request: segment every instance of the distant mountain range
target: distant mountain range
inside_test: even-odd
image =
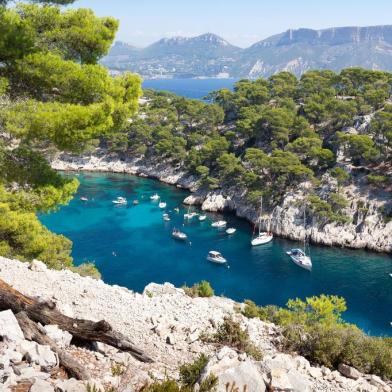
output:
[[[320,30],[305,29],[289,30],[256,43],[248,48],[244,49],[235,46],[217,35],[209,33],[190,38],[182,37],[164,38],[145,48],[138,48],[122,42],[116,42],[108,55],[102,60],[103,64],[113,70],[121,71],[128,70],[139,73],[145,78],[165,78],[230,77],[234,78],[243,77],[255,78],[270,75],[283,70],[287,70],[299,75],[310,69],[330,69],[338,71],[343,68],[357,66],[366,68],[392,71],[392,25],[385,26],[359,27],[343,27]]]

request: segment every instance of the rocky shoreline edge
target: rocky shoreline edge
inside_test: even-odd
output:
[[[178,369],[180,365],[191,362],[202,353],[210,357],[201,377],[215,374],[219,379],[217,392],[225,392],[227,383],[234,383],[241,390],[246,385],[246,392],[282,391],[301,392],[319,391],[342,392],[354,391],[369,392],[392,392],[391,385],[372,375],[365,375],[350,367],[342,364],[337,371],[311,365],[304,357],[279,351],[280,329],[273,324],[245,317],[237,311],[242,305],[223,297],[191,298],[184,291],[168,283],[162,284],[150,283],[141,294],[122,287],[109,285],[100,280],[80,276],[68,270],[57,271],[48,269],[42,262],[25,263],[0,257],[0,278],[24,295],[44,301],[52,301],[63,314],[73,317],[96,321],[104,319],[152,357],[154,363],[142,363],[128,354],[101,343],[88,347],[75,345],[71,335],[52,325],[44,325],[45,333],[67,352],[88,369],[92,376],[91,380],[82,382],[68,377],[59,369],[58,360],[51,348],[25,339],[11,310],[0,311],[0,391],[62,392],[85,392],[87,383],[99,389],[114,387],[117,392],[138,392],[140,387],[154,380],[162,380],[168,377],[178,378]],[[227,346],[218,346],[204,342],[201,338],[202,334],[216,331],[217,327],[227,316],[234,318],[248,334],[252,343],[263,352],[263,358],[258,361],[244,353],[240,353]],[[112,371],[119,367],[123,370],[120,375]]]
[[[333,223],[320,225],[315,218],[310,225],[303,227],[301,202],[310,184],[302,184],[295,193],[286,194],[281,205],[275,208],[271,214],[265,214],[262,219],[262,226],[264,230],[270,229],[277,236],[293,240],[303,240],[305,234],[312,243],[329,246],[334,246],[358,249],[366,249],[379,252],[392,253],[392,221],[385,222],[379,212],[379,208],[384,204],[382,200],[371,200],[353,187],[346,187],[343,191],[350,202],[347,208],[347,215],[353,218],[352,222],[344,225]],[[173,166],[162,161],[139,158],[121,158],[115,153],[109,154],[104,150],[98,149],[94,154],[87,156],[75,156],[63,153],[50,160],[52,168],[62,171],[82,171],[124,173],[158,180],[164,183],[176,186],[190,191],[191,195],[185,198],[184,203],[201,206],[202,210],[213,212],[230,211],[254,224],[258,218],[256,208],[248,203],[245,199],[244,194],[235,189],[212,191],[201,191],[197,185],[197,177],[190,175],[179,166]],[[337,186],[332,182],[329,187]],[[328,191],[321,188],[321,192]]]

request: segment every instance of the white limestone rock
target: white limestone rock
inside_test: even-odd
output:
[[[4,340],[8,342],[14,342],[18,343],[24,340],[24,336],[16,318],[11,310],[8,310],[0,312],[0,337]]]
[[[67,331],[64,331],[60,329],[57,325],[48,325],[44,326],[45,331],[48,337],[54,341],[58,346],[64,348],[69,346],[72,339],[72,335]]]
[[[217,392],[226,392],[228,383],[232,387],[236,387],[241,391],[246,385],[246,392],[264,392],[266,388],[260,369],[257,363],[247,358],[247,359],[240,361],[236,352],[228,347],[223,347],[217,354],[210,359],[205,368],[201,379],[205,380],[209,375],[213,374],[218,377],[219,381],[217,388]]]
[[[37,378],[31,387],[29,392],[54,392],[54,389],[52,385],[48,382]]]

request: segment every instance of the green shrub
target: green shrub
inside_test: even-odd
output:
[[[88,276],[98,280],[101,279],[101,274],[97,268],[94,263],[88,262],[87,262],[78,266],[74,266],[70,267],[71,270],[76,273],[84,277]]]
[[[370,174],[366,176],[366,179],[368,183],[377,187],[382,187],[388,185],[390,182],[390,177],[388,176],[372,174]]]
[[[202,353],[194,362],[189,364],[185,364],[180,367],[180,380],[182,384],[186,386],[193,387],[199,380],[202,372],[208,362],[208,357]]]
[[[249,334],[241,328],[240,324],[232,319],[231,317],[225,317],[224,322],[219,325],[215,333],[211,335],[204,336],[204,341],[211,343],[216,343],[216,344],[229,346],[241,352],[245,352],[256,360],[262,360],[262,352],[250,341]]]
[[[191,287],[183,286],[183,288],[186,294],[191,297],[210,297],[214,296],[214,291],[209,282],[204,280],[202,282],[196,283]]]
[[[344,363],[354,367],[362,372],[375,374],[387,379],[392,379],[392,339],[368,336],[364,332],[354,325],[348,324],[343,321],[341,315],[346,309],[346,302],[342,297],[321,295],[322,296],[306,298],[305,301],[298,299],[288,301],[287,308],[278,308],[273,306],[259,307],[251,301],[246,301],[243,314],[248,317],[255,317],[275,323],[283,327],[282,331],[285,338],[283,347],[290,352],[295,351],[304,356],[313,363],[333,368],[337,368],[340,363]]]

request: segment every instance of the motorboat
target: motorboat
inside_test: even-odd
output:
[[[205,221],[207,217],[206,215],[200,215],[198,219],[200,220],[198,221]]]
[[[166,208],[167,204],[166,202],[160,202],[159,204],[159,208],[163,209]]]
[[[286,252],[290,257],[294,263],[303,268],[310,270],[312,269],[312,262],[310,256],[306,254],[307,243],[306,228],[306,208],[304,208],[304,227],[305,231],[303,243],[303,249],[296,248],[292,249],[291,250]]]
[[[218,228],[222,228],[226,226],[227,224],[227,222],[222,220],[218,220],[220,221],[216,221],[211,224],[211,227]]]
[[[133,205],[138,205],[139,203],[139,201],[137,200],[133,200]]]
[[[154,201],[159,200],[160,196],[156,193],[154,195],[150,196],[150,199]]]
[[[175,228],[174,228],[172,232],[172,237],[175,239],[183,241],[186,241],[188,237],[187,236],[185,233],[180,231]]]
[[[286,252],[291,258],[294,262],[296,264],[301,267],[305,269],[310,270],[312,269],[312,262],[310,257],[306,255],[305,251],[304,250],[295,248],[296,249],[290,249],[292,250]]]
[[[163,220],[166,221],[170,221],[171,220],[169,214],[165,213],[164,215],[163,213]]]
[[[84,202],[88,201],[88,198],[84,196],[80,197],[81,202],[82,201],[86,201]]]
[[[261,230],[262,212],[262,206],[263,200],[261,196],[260,201],[260,213],[258,219],[258,233],[253,239],[252,237],[251,244],[252,246],[256,246],[268,243],[269,242],[273,239],[273,235],[272,232],[266,232]]]
[[[117,204],[127,204],[127,199],[124,197],[120,197],[122,196],[118,197],[114,200],[113,199],[112,203]]]
[[[207,256],[207,260],[208,260],[214,263],[221,264],[225,264],[227,261],[222,255],[220,252],[214,251],[210,251]]]
[[[230,235],[235,233],[236,232],[236,228],[228,228],[226,231],[226,233]]]
[[[178,212],[180,211],[178,207],[175,207],[174,210],[176,213],[180,213]]]

